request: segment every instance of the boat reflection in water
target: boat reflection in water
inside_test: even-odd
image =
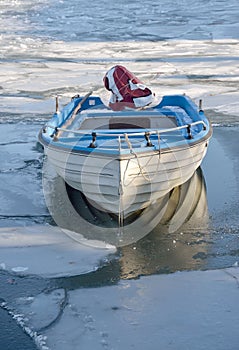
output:
[[[174,189],[168,201],[167,210],[157,226],[145,237],[136,243],[121,248],[121,256],[120,260],[121,272],[121,278],[135,278],[141,275],[149,275],[159,273],[167,273],[184,270],[205,269],[212,242],[209,230],[209,219],[207,207],[206,186],[201,168],[198,168],[190,180],[184,184]]]
[[[121,254],[119,262],[121,266],[121,278],[133,278],[140,275],[175,271],[183,269],[191,269],[203,267],[206,261],[208,243],[208,218],[206,188],[202,171],[199,167],[192,177],[185,183],[173,189],[170,193],[142,211],[129,216],[119,232],[118,218],[112,214],[101,211],[95,207],[78,191],[68,186],[54,171],[50,164],[46,160],[44,165],[43,180],[44,193],[47,205],[52,216],[58,226],[74,239],[82,242],[82,235],[87,245],[88,240],[102,242],[119,247]]]

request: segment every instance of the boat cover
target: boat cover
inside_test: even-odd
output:
[[[121,110],[126,107],[135,108],[139,108],[148,105],[153,102],[154,96],[151,90],[138,79],[134,74],[129,71],[124,67],[120,65],[116,65],[109,70],[104,77],[104,84],[107,90],[111,91],[112,95],[110,100],[109,105],[113,110]]]

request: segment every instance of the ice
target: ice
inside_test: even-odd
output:
[[[19,59],[14,65],[10,60],[0,67],[0,85],[2,89],[1,110],[5,112],[15,111],[21,113],[44,113],[50,116],[54,111],[54,96],[61,94],[60,103],[64,104],[70,97],[77,93],[84,94],[93,89],[94,93],[104,97],[105,93],[103,87],[102,78],[107,70],[114,64],[121,63],[125,65],[145,82],[145,84],[151,87],[159,98],[166,94],[186,93],[196,100],[203,98],[205,110],[213,108],[222,113],[238,115],[238,97],[237,86],[239,74],[237,60],[239,47],[237,39],[225,39],[221,38],[212,40],[182,40],[160,41],[153,44],[149,41],[132,41],[124,42],[114,41],[110,42],[104,41],[100,42],[78,41],[67,42],[59,41],[44,41],[36,47],[31,48],[31,58],[25,56],[20,47],[18,51]],[[224,104],[220,103],[221,96],[224,96]]]
[[[0,210],[0,215],[8,217],[9,216],[27,216],[25,217],[35,216],[48,215],[48,211],[46,209],[41,187],[41,163],[42,153],[39,152],[36,147],[36,125],[22,124],[15,124],[0,124],[1,141],[0,166],[0,200],[2,204]]]
[[[85,239],[80,240],[80,234],[77,242],[59,228],[48,225],[43,226],[35,225],[35,226],[0,228],[0,265],[2,269],[22,275],[39,275],[43,277],[49,277],[72,276],[86,273],[97,270],[101,263],[110,253],[115,253],[115,247],[103,244],[103,242],[99,242],[99,247],[96,241],[87,243]]]
[[[34,297],[23,297],[17,298],[12,306],[14,308],[16,307],[21,314],[24,314],[24,322],[25,326],[30,327],[33,331],[40,332],[44,329],[48,328],[55,322],[56,322],[60,315],[62,310],[66,303],[66,292],[62,289],[56,289],[48,293],[42,293]]]
[[[204,160],[203,167],[209,165],[216,169],[220,169],[220,176],[217,177],[217,181],[215,181],[215,175],[212,171],[207,173],[207,186],[208,204],[210,208],[213,208],[213,212],[225,210],[230,202],[238,203],[237,192],[238,187],[237,182],[237,163],[236,161],[232,163],[231,159],[233,158],[236,160],[236,155],[237,149],[233,147],[233,148],[229,153],[224,150],[223,144],[220,140],[220,137],[213,139],[210,145],[207,156]],[[236,137],[236,133],[231,130],[229,130],[227,137],[232,138]],[[220,221],[222,222],[226,217],[221,217]]]
[[[143,277],[139,280],[122,281],[116,286],[73,290],[67,292],[67,303],[64,304],[64,294],[63,290],[56,290],[48,295],[40,294],[33,300],[17,301],[18,311],[26,317],[30,317],[32,324],[41,326],[40,333],[46,341],[46,345],[52,350],[75,350],[77,346],[83,349],[92,349],[99,350],[103,348],[116,350],[133,348],[153,350],[157,348],[177,350],[189,347],[196,350],[217,348],[223,350],[230,344],[231,348],[236,348],[239,339],[238,332],[238,318],[239,306],[236,302],[238,294],[238,288],[237,284],[239,276],[238,267],[219,271],[173,273],[169,275]],[[64,306],[58,321],[54,323],[60,308],[60,304]],[[49,327],[43,325],[52,323]],[[46,312],[42,311],[43,305]],[[46,315],[50,315],[48,321]]]
[[[1,263],[0,265],[0,269],[5,270],[6,268],[6,264],[5,263]]]
[[[32,328],[28,327],[25,322],[27,322],[27,320],[24,314],[18,313],[16,310],[16,308],[14,309],[5,302],[1,302],[3,303],[0,303],[0,307],[8,311],[9,314],[23,330],[29,337],[33,339],[38,349],[45,350],[50,350],[48,346],[46,346],[46,343],[47,337],[37,333],[37,332],[32,330]],[[14,336],[15,338],[15,333]]]
[[[18,273],[24,272],[28,270],[28,267],[16,266],[18,267],[15,267],[11,268],[12,271]]]

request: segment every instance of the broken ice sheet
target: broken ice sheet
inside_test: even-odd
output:
[[[17,298],[13,305],[13,308],[18,310],[18,312],[24,314],[24,325],[30,327],[33,331],[40,332],[45,329],[51,325],[57,320],[61,313],[63,307],[66,301],[66,294],[64,289],[57,289],[48,293],[42,293],[34,297],[29,296]]]
[[[98,248],[95,241],[93,246],[88,245],[85,239],[80,240],[80,234],[78,242],[58,227],[54,227],[49,225],[32,225],[34,226],[18,227],[0,228],[0,269],[13,272],[19,275],[37,275],[50,278],[72,276],[88,273],[97,269],[105,258],[116,251],[115,247],[106,245],[103,247],[101,241]]]

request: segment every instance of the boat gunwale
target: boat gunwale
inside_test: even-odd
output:
[[[56,113],[46,125],[40,130],[38,138],[43,147],[60,150],[62,152],[81,154],[90,154],[101,155],[109,157],[123,158],[130,158],[136,153],[141,156],[156,153],[165,153],[178,150],[185,148],[192,147],[208,140],[212,134],[212,125],[201,109],[197,110],[196,106],[191,99],[183,95],[170,95],[164,96],[159,104],[146,110],[134,111],[123,111],[115,112],[109,109],[106,114],[111,113],[122,117],[127,115],[142,116],[150,115],[162,117],[163,116],[169,117],[168,114],[178,119],[178,126],[170,128],[152,129],[148,128],[138,129],[123,129],[125,132],[120,129],[105,129],[75,130],[71,128],[67,129],[60,127],[70,118],[73,109],[68,107],[70,104],[75,106],[81,101],[81,98],[76,98],[62,110],[72,110],[67,114],[62,112]],[[80,138],[74,137],[61,137],[57,138],[57,131],[83,135],[85,141],[92,142],[93,136],[97,136],[97,140],[102,141],[103,138],[114,138],[117,143],[118,140],[119,147],[115,146],[103,148],[102,145],[93,148],[89,147],[90,143],[87,145],[79,145]],[[146,138],[146,133],[152,137],[152,143],[158,135],[158,146],[152,146],[147,145],[139,147],[127,142],[127,138],[141,136]],[[83,102],[81,112],[77,114],[80,118],[81,113],[87,115],[88,109],[90,114],[96,113],[90,108],[90,101],[94,100],[96,103],[95,107],[100,115],[105,114],[102,110],[102,106],[106,107],[98,97],[89,97],[87,102]],[[181,116],[180,109],[183,109],[192,122],[185,122]],[[167,133],[176,132],[181,131],[181,140],[175,140],[176,135],[164,135]],[[129,144],[127,148],[121,146],[121,141],[125,141]],[[169,138],[165,141],[164,139],[160,140],[160,136],[163,135]],[[199,124],[203,125],[201,126],[195,131],[194,126]],[[186,128],[194,129],[193,135]],[[63,114],[65,114],[64,120],[62,121]],[[179,107],[179,111],[173,109]],[[74,146],[69,142],[75,142]]]
[[[124,137],[126,133],[130,136],[144,136],[146,131],[150,136],[152,135],[156,135],[164,133],[186,129],[190,126],[191,127],[202,124],[205,129],[207,125],[204,120],[199,120],[194,122],[171,128],[154,129],[148,128],[142,129],[145,131],[138,132],[134,132],[128,131],[123,133],[118,131],[122,129],[109,130],[107,129],[102,129],[102,131],[108,131],[104,133],[98,132],[98,130],[96,129],[79,129],[75,130],[71,129],[67,129],[59,127],[54,127],[50,125],[48,125],[49,128],[54,129],[58,129],[55,131],[59,131],[71,133],[89,136],[96,132],[97,136],[107,137]],[[135,129],[130,129],[133,130]]]
[[[113,150],[96,148],[84,147],[67,147],[62,144],[60,146],[58,141],[53,141],[52,139],[48,139],[48,142],[42,138],[42,134],[40,131],[39,135],[39,139],[42,144],[49,149],[70,154],[68,153],[79,155],[86,156],[93,153],[97,157],[104,157],[115,158],[120,160],[132,158],[135,158],[135,154],[131,152],[130,148],[124,149],[117,149]],[[197,140],[191,139],[183,139],[181,145],[172,146],[155,148],[155,146],[150,147],[146,146],[142,148],[135,148],[133,149],[137,156],[146,157],[153,154],[163,154],[180,151],[184,149],[193,148],[208,141],[212,135],[212,128],[210,124],[207,134],[203,137]]]

